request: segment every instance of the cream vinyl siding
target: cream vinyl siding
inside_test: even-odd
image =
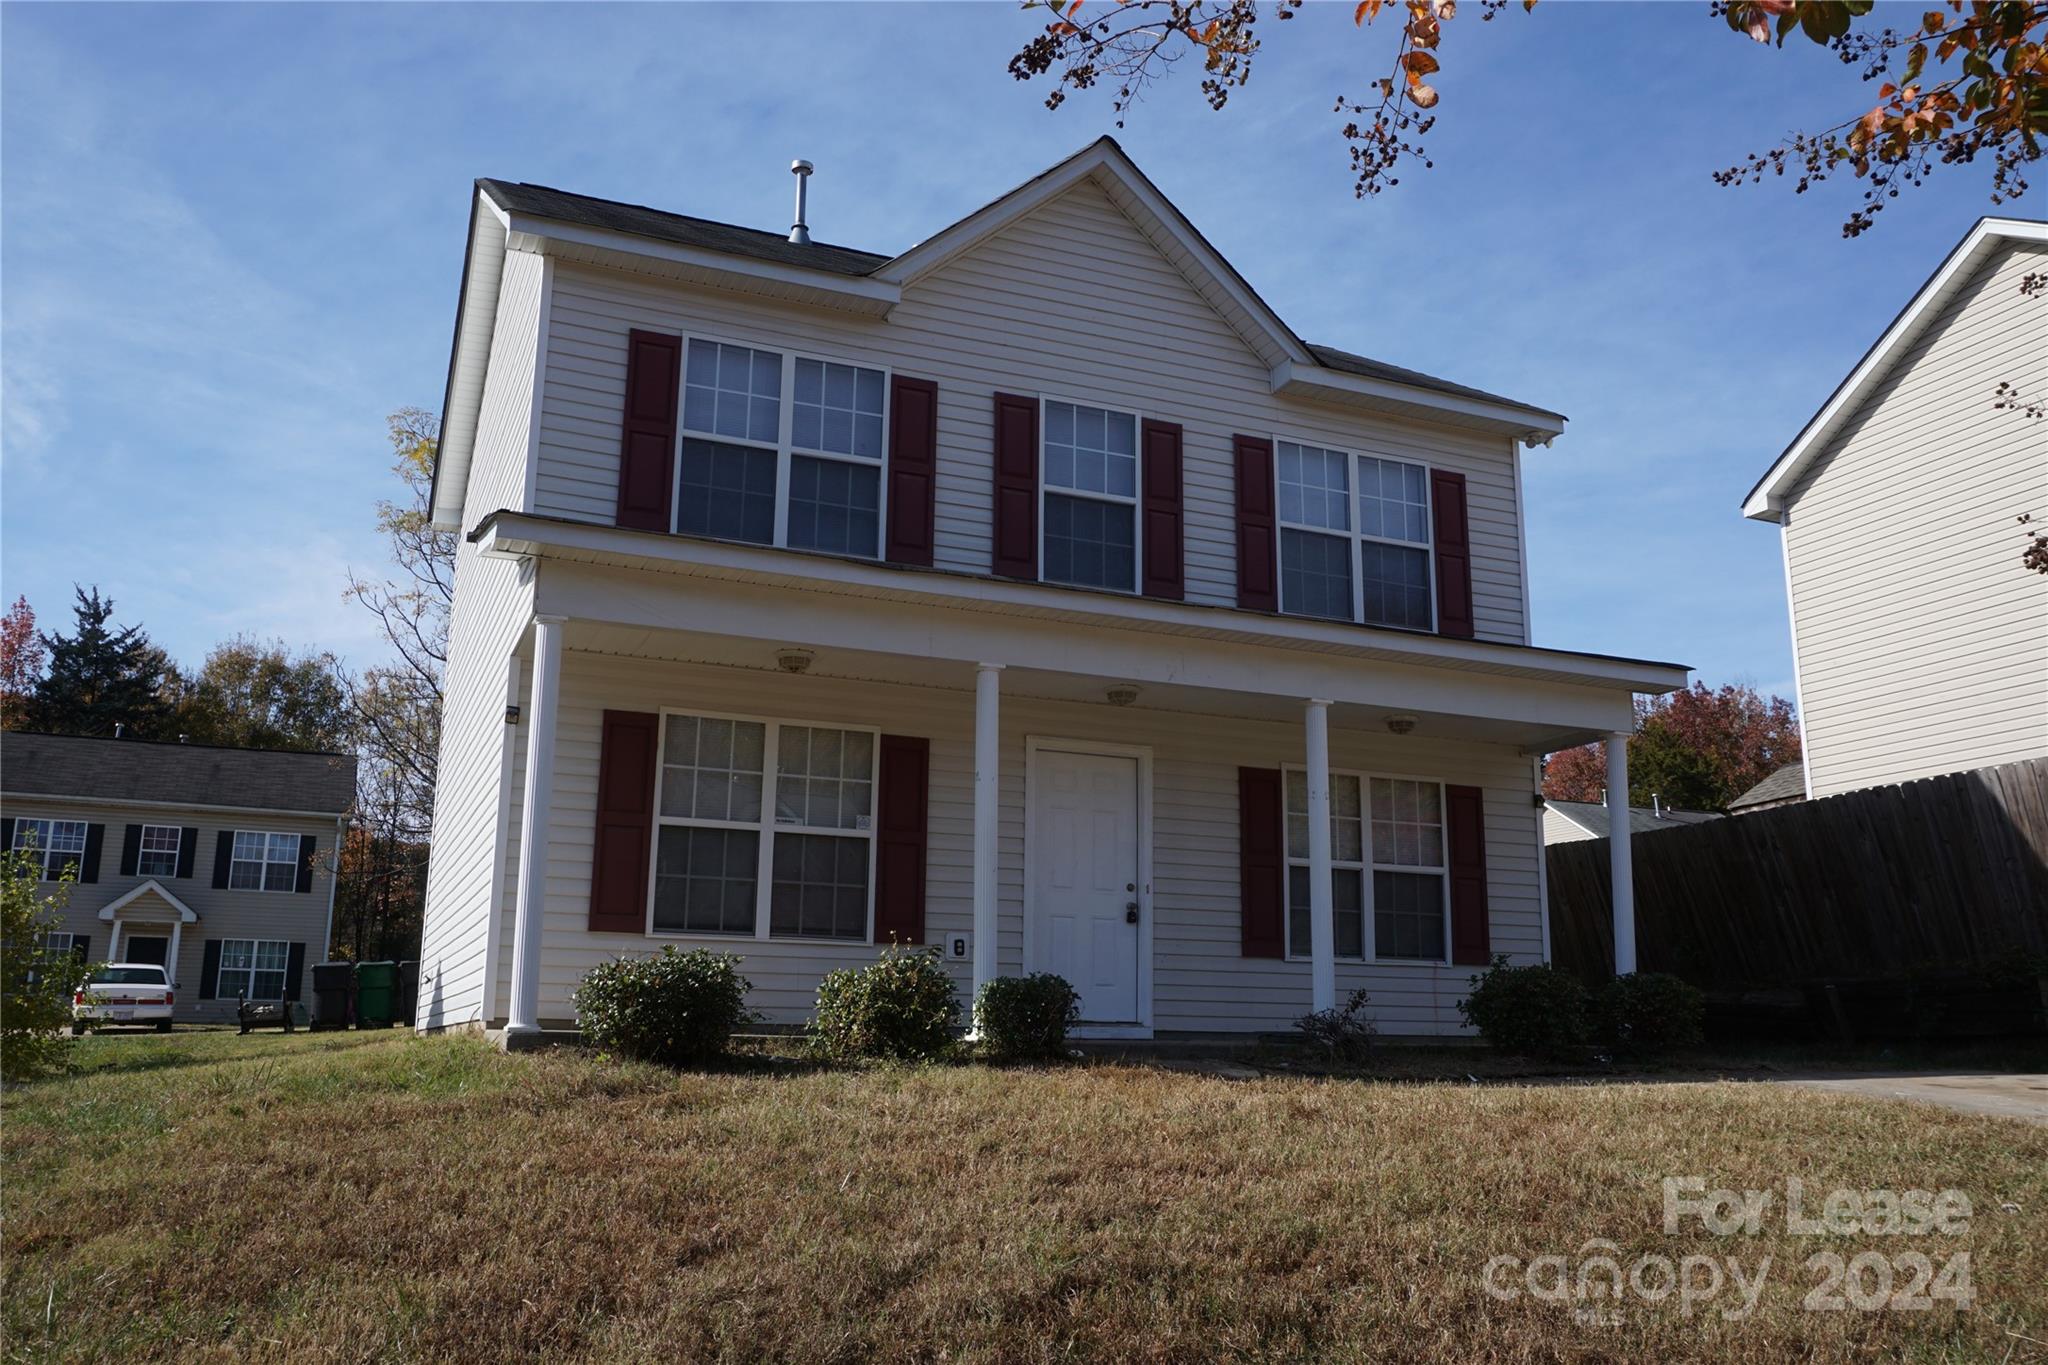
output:
[[[564,659],[539,1006],[542,1022],[568,1022],[574,986],[593,965],[618,955],[656,951],[663,943],[720,948],[743,955],[755,1005],[777,1022],[794,1023],[808,1015],[822,973],[873,959],[873,946],[713,936],[686,938],[590,933],[587,919],[602,711],[672,708],[867,727],[930,738],[927,941],[971,927],[972,701],[965,669],[957,691],[652,661],[572,651]],[[1159,1030],[1282,1031],[1309,1008],[1309,964],[1239,956],[1237,769],[1304,761],[1301,726],[1006,696],[1002,700],[999,971],[1022,971],[1026,736],[1148,745],[1153,749],[1154,1026]],[[1484,787],[1492,947],[1523,961],[1540,961],[1542,944],[1537,875],[1540,840],[1529,762],[1504,746],[1410,739],[1332,728],[1332,766]],[[1338,989],[1368,988],[1382,1030],[1439,1036],[1460,1031],[1455,1004],[1466,992],[1473,967],[1338,964]],[[511,897],[508,881],[499,928],[497,1016],[509,997]],[[965,994],[967,965],[952,968]]]
[[[200,1000],[206,940],[247,938],[302,943],[308,969],[326,953],[333,860],[338,830],[335,817],[146,806],[129,808],[36,795],[7,796],[6,807],[9,817],[79,820],[104,826],[98,882],[74,884],[57,929],[81,936],[90,935],[90,960],[105,962],[115,924],[97,918],[100,910],[152,879],[200,917],[183,927],[172,976],[175,986],[174,1018],[181,1022],[218,1022],[233,1018],[234,1000]],[[219,831],[236,829],[313,836],[317,841],[312,889],[304,893],[219,889],[212,886]],[[133,823],[198,828],[192,877],[120,875],[125,827]],[[164,913],[159,924],[140,922],[123,911],[122,941],[134,933],[169,938],[170,920]],[[300,999],[310,1007],[310,970],[301,981]],[[152,912],[137,902],[130,907],[138,915]]]
[[[433,832],[422,939],[419,1026],[427,1029],[483,1019],[495,853],[502,840],[508,663],[531,618],[532,587],[520,565],[482,558],[465,538],[458,542]],[[470,509],[522,505],[529,481],[534,382],[551,265],[532,252],[508,251],[506,258],[467,498]]]
[[[1544,807],[1542,819],[1545,845],[1567,842],[1584,841],[1600,837],[1585,829],[1554,808]]]
[[[1794,619],[1807,760],[1813,796],[1991,765],[2048,753],[2048,579],[2022,569],[2020,512],[2048,520],[2048,423],[1992,408],[1992,394],[2002,380],[2035,397],[2048,392],[2048,302],[2019,295],[2020,279],[2048,267],[2048,251],[2018,244],[1988,259],[1946,305],[1790,493],[1784,535]]]
[[[986,574],[991,550],[992,393],[1053,396],[1184,425],[1186,592],[1190,602],[1236,603],[1234,433],[1273,436],[1434,465],[1466,475],[1477,633],[1482,639],[1525,643],[1516,478],[1508,438],[1369,415],[1272,395],[1265,365],[1094,183],[1084,182],[973,251],[911,285],[887,322],[803,309],[583,266],[559,265],[553,280],[534,511],[610,524],[614,520],[628,331],[635,328],[700,335],[894,370],[940,386],[935,561],[942,568]],[[501,504],[481,497],[469,505],[472,523]]]

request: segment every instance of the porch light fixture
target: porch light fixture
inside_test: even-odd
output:
[[[520,704],[510,703],[505,706],[504,719],[506,724],[516,726],[519,722],[521,714]]]
[[[807,649],[793,648],[778,651],[775,656],[776,663],[783,672],[794,674],[802,674],[807,672],[814,659],[814,654]]]
[[[1385,717],[1386,728],[1393,734],[1400,736],[1408,735],[1414,731],[1418,723],[1416,716],[1405,714],[1398,714]]]
[[[1131,685],[1118,685],[1107,689],[1105,696],[1109,704],[1120,707],[1125,707],[1134,703],[1139,695],[1140,689]]]

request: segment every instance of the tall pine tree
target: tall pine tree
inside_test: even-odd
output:
[[[109,628],[114,601],[101,598],[96,586],[90,591],[76,588],[75,633],[71,636],[44,634],[41,638],[49,653],[48,671],[37,684],[31,728],[51,733],[112,737],[118,724],[128,738],[165,738],[171,707],[163,692],[170,661],[137,626]]]

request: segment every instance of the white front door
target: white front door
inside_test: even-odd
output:
[[[1139,905],[1138,759],[1043,749],[1035,755],[1032,825],[1032,898],[1034,959],[1030,969],[1056,972],[1079,992],[1081,1020],[1093,1023],[1138,1022]]]

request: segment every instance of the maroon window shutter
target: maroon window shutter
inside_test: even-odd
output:
[[[1238,605],[1244,609],[1278,611],[1276,534],[1273,447],[1270,440],[1240,435],[1234,438],[1237,502]]]
[[[1143,423],[1141,442],[1142,460],[1143,552],[1142,595],[1180,601],[1184,595],[1183,494],[1183,433],[1180,425],[1148,420]]]
[[[671,528],[672,464],[676,440],[682,340],[679,336],[636,330],[629,333],[624,415],[622,428],[616,525],[665,532]]]
[[[927,566],[933,565],[937,428],[937,389],[932,381],[896,375],[891,381],[888,485],[888,520],[884,558],[893,563]]]
[[[592,932],[644,933],[648,920],[647,886],[654,828],[659,722],[657,714],[606,710],[603,715],[593,870],[588,926]]]
[[[1285,867],[1281,772],[1276,769],[1239,768],[1240,821],[1241,953],[1247,957],[1283,958],[1285,954],[1285,920],[1284,897]]]
[[[1472,639],[1474,623],[1465,475],[1436,469],[1431,475],[1431,500],[1434,515],[1438,634]]]
[[[994,525],[992,570],[996,575],[1035,580],[1038,575],[1038,401],[1034,398],[998,393],[994,396]]]
[[[875,943],[924,943],[927,833],[929,742],[927,738],[883,735],[880,742],[876,868]]]
[[[1486,965],[1490,957],[1490,943],[1482,788],[1449,784],[1445,789],[1451,913],[1452,962],[1462,965]]]

